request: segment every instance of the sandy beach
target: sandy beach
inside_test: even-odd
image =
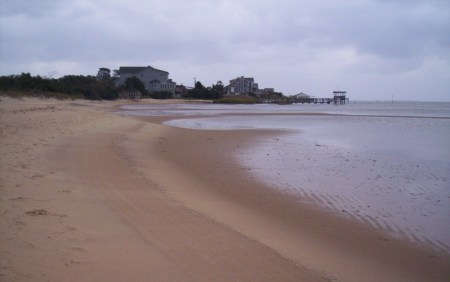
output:
[[[0,281],[310,281],[448,281],[450,277],[450,255],[390,237],[371,227],[314,207],[301,205],[290,197],[267,187],[234,160],[231,155],[251,145],[256,138],[273,134],[267,131],[200,131],[170,127],[160,123],[167,118],[123,116],[115,113],[118,106],[129,102],[62,101],[32,98],[16,99],[0,96]],[[150,99],[140,103],[161,103]]]

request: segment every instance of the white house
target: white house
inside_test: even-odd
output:
[[[125,84],[127,78],[131,77],[135,77],[141,80],[147,90],[151,92],[158,91],[167,91],[173,93],[175,92],[176,83],[169,79],[169,72],[157,69],[150,66],[145,67],[120,67],[118,74],[119,76],[115,82],[116,86],[120,86]]]

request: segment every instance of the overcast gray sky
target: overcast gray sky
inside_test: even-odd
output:
[[[170,76],[176,83],[192,86],[195,77],[205,85],[210,85],[220,80],[227,84],[229,80],[241,75],[254,77],[260,88],[271,87],[288,95],[304,92],[317,97],[328,96],[335,90],[346,90],[352,100],[390,100],[393,94],[396,100],[450,101],[450,0],[320,0],[315,1],[295,0],[156,0],[120,0],[0,0],[0,75],[20,74],[21,72],[58,77],[69,74],[95,75],[101,66],[116,70],[121,66],[151,66],[170,72]]]

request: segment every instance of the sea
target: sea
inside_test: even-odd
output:
[[[324,104],[297,104],[287,105],[265,104],[248,105],[196,104],[136,104],[123,106],[120,113],[128,115],[157,116],[168,116],[173,117],[165,125],[196,130],[274,130],[274,135],[256,140],[254,145],[234,157],[242,165],[262,181],[281,192],[297,196],[299,203],[310,205],[371,225],[393,236],[411,241],[450,254],[450,102],[373,101],[369,102],[352,102],[344,105]]]

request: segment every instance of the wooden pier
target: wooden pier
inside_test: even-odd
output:
[[[349,102],[349,100],[350,99],[346,98],[346,91],[333,91],[333,103],[336,104],[345,104]]]
[[[331,103],[333,100],[333,98],[312,98],[312,102],[315,104],[331,104]]]
[[[325,98],[305,97],[300,97],[290,98],[289,101],[291,103],[302,103],[327,104],[336,104],[334,105],[350,103],[349,102],[349,100],[346,96],[346,91],[333,91],[333,97],[331,98]]]

